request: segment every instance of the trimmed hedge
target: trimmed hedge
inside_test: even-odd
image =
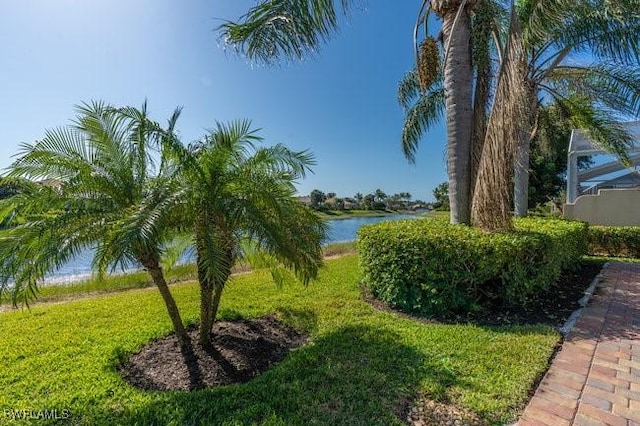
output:
[[[621,257],[640,258],[640,227],[631,226],[623,227],[599,226],[590,226],[588,238],[588,254],[596,256],[604,256]]]
[[[488,233],[462,225],[452,225],[442,220],[408,220],[383,223],[362,227],[357,235],[364,283],[375,297],[398,309],[420,315],[444,315],[466,312],[481,308],[483,303],[502,303],[508,305],[523,305],[536,292],[543,291],[558,278],[563,270],[573,267],[586,252],[587,226],[584,222],[529,218],[516,220],[516,231],[508,233]]]

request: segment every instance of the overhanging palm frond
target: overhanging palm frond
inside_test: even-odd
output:
[[[24,303],[28,305],[30,299],[35,297],[40,283],[45,275],[64,265],[81,251],[90,247],[95,240],[99,238],[102,217],[67,211],[57,216],[43,215],[37,220],[32,219],[25,224],[6,230],[6,234],[0,238],[0,267],[3,272],[3,281],[0,285],[0,294],[2,289],[10,291],[13,304]],[[49,198],[38,201],[44,204]],[[32,198],[29,203],[39,202]],[[12,283],[8,280],[13,277]]]
[[[406,110],[401,139],[401,146],[406,159],[411,163],[415,163],[415,155],[420,141],[424,135],[431,127],[439,122],[444,112],[445,106],[445,98],[444,89],[441,85],[421,95],[417,100],[415,104]]]
[[[418,80],[417,73],[414,69],[403,76],[398,85],[398,89],[397,96],[398,102],[403,109],[408,110],[421,95],[420,85]]]
[[[292,59],[302,59],[306,54],[316,52],[321,45],[330,39],[336,32],[338,28],[338,9],[347,14],[350,0],[262,0],[236,22],[227,21],[216,29],[221,32],[225,42],[243,53],[250,59],[269,64],[283,58]]]
[[[571,47],[576,52],[587,52],[599,59],[611,59],[621,64],[637,64],[640,59],[640,41],[638,35],[640,31],[640,0],[622,0],[614,2],[606,0],[600,0],[595,2],[576,2],[577,6],[570,8],[565,16],[565,24],[556,35],[556,44],[565,47]]]
[[[575,94],[585,97],[610,109],[631,117],[640,117],[640,68],[598,64],[589,67],[567,66],[560,66],[553,70],[548,77],[549,84],[553,85],[554,91]]]
[[[562,99],[556,99],[556,103],[558,107],[574,128],[583,130],[591,139],[603,149],[608,152],[616,155],[622,160],[624,164],[628,164],[628,158],[627,149],[633,145],[634,139],[624,127],[618,118],[609,111],[602,108],[595,107],[589,99],[582,97],[574,96],[574,97]]]
[[[627,0],[613,2],[606,0],[578,2],[567,0],[531,0],[524,3],[534,3],[525,25],[524,35],[526,44],[535,51],[533,62],[540,68],[552,68],[563,61],[565,57],[575,54],[586,53],[601,61],[611,61],[624,65],[637,64],[640,59],[640,42],[637,36],[640,30],[640,0]]]

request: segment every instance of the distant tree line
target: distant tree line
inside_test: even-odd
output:
[[[432,205],[421,200],[412,200],[412,195],[408,192],[402,192],[389,195],[379,188],[370,193],[364,194],[359,192],[351,197],[338,197],[335,192],[324,192],[315,188],[309,195],[308,200],[304,197],[306,203],[312,208],[318,210],[350,210],[354,209],[365,210],[407,210],[421,208],[430,208]]]

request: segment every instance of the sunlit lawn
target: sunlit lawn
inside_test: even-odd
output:
[[[69,410],[75,424],[266,424],[273,425],[310,424],[343,425],[402,424],[396,413],[403,400],[420,393],[467,408],[495,423],[511,420],[526,401],[527,395],[536,378],[542,373],[559,337],[552,329],[544,327],[487,328],[470,325],[425,324],[373,309],[360,298],[357,256],[351,255],[327,262],[319,280],[308,287],[293,285],[278,289],[264,270],[235,277],[226,290],[222,302],[222,317],[254,317],[274,312],[287,322],[312,334],[312,343],[294,351],[279,365],[249,383],[193,392],[144,392],[131,387],[120,378],[117,370],[120,360],[135,352],[148,342],[170,332],[170,323],[159,295],[154,289],[137,289],[57,304],[35,306],[31,311],[0,314],[0,423],[7,423],[6,410]],[[173,289],[186,321],[195,322],[198,315],[197,286],[192,283],[174,285]]]

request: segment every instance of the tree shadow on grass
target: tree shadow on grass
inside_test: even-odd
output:
[[[455,373],[401,342],[400,336],[394,332],[365,325],[344,327],[314,340],[311,344],[293,351],[282,363],[249,383],[191,392],[177,392],[155,393],[153,401],[142,408],[126,413],[126,417],[118,419],[118,423],[155,424],[295,424],[350,425],[404,424],[398,417],[404,401],[416,394],[422,380],[427,380],[442,392],[457,382]]]

